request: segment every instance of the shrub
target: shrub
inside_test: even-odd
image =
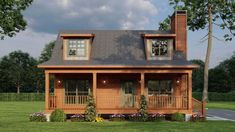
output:
[[[125,119],[125,115],[121,114],[114,114],[110,116],[110,120],[113,121],[124,121]]]
[[[53,122],[64,122],[66,120],[66,116],[64,112],[60,109],[55,109],[52,113],[50,117],[50,121]]]
[[[96,107],[94,99],[91,93],[90,93],[88,97],[88,99],[85,112],[85,120],[90,122],[95,121],[96,117]]]
[[[140,116],[142,121],[147,121],[148,117],[147,108],[147,101],[145,96],[143,95],[141,95],[140,102],[140,107],[138,111],[138,113],[142,116]]]
[[[71,117],[71,121],[74,122],[81,122],[85,120],[84,115],[80,114],[76,114],[72,116]]]
[[[36,113],[30,114],[29,120],[32,122],[46,122],[47,121],[46,116],[44,113],[40,112]]]
[[[151,121],[161,121],[165,120],[165,115],[164,114],[156,113],[155,114],[151,114],[148,116],[148,120]]]
[[[200,121],[198,122],[202,121],[205,121],[206,119],[207,118],[199,114],[193,114],[191,118],[191,121],[195,122]]]
[[[177,113],[172,114],[171,119],[173,121],[184,121],[185,117],[184,119],[184,114],[180,113],[177,112]]]
[[[128,116],[130,121],[142,121],[142,118],[140,114],[138,113],[134,113],[136,114],[132,114]]]

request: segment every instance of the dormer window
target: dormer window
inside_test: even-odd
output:
[[[89,38],[66,38],[64,39],[63,40],[63,52],[64,60],[89,60],[90,56],[91,43],[91,39]]]
[[[68,57],[85,57],[87,54],[87,46],[85,42],[87,41],[83,39],[70,39],[68,42],[68,51],[67,53]]]
[[[151,55],[152,57],[159,56],[167,56],[168,54],[168,40],[164,40],[158,39],[157,40],[153,40],[150,42],[152,47],[151,53],[152,51]]]
[[[170,60],[172,59],[173,45],[173,39],[167,38],[146,38],[145,42],[146,46],[146,51],[147,59],[150,60]]]
[[[63,34],[63,33],[59,35],[62,38],[63,42],[63,56],[64,60],[88,60],[90,59],[90,55],[91,45],[92,41],[95,36],[94,34]]]

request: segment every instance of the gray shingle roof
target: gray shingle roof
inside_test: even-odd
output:
[[[111,65],[134,66],[162,66],[166,65],[175,66],[192,66],[192,63],[184,59],[162,60],[146,61],[145,50],[144,45],[144,41],[141,34],[168,34],[171,32],[166,32],[154,30],[66,30],[59,33],[74,34],[95,34],[95,36],[92,44],[90,60],[89,61],[85,60],[63,60],[63,51],[62,53],[63,47],[62,40],[58,39],[55,46],[53,50],[52,56],[50,60],[40,65],[43,66],[51,66],[49,65],[58,66],[62,65],[71,66],[96,65]]]

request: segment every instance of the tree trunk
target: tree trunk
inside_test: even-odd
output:
[[[20,92],[20,87],[21,86],[17,85],[17,94],[21,93]]]
[[[208,38],[208,43],[206,55],[205,60],[204,75],[204,85],[203,92],[203,96],[202,100],[204,101],[208,101],[208,81],[209,73],[208,75],[209,63],[211,53],[212,45],[212,16],[211,7],[210,5],[208,9],[209,19],[209,23]]]

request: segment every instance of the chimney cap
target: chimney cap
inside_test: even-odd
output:
[[[187,14],[187,10],[176,10],[175,13],[178,14]]]

